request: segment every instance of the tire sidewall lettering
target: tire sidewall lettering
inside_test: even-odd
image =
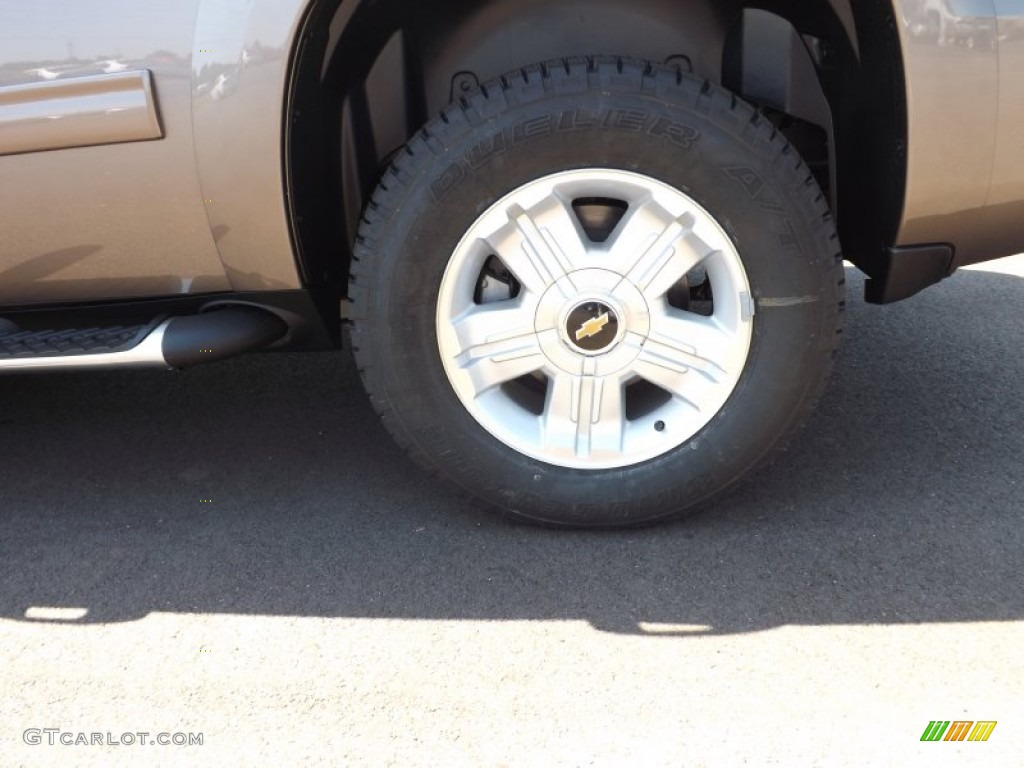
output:
[[[439,202],[472,171],[477,171],[507,152],[510,148],[556,134],[586,131],[600,128],[634,134],[644,133],[664,140],[681,149],[691,150],[703,135],[698,129],[686,123],[641,109],[607,109],[595,111],[583,106],[537,117],[531,117],[517,122],[513,126],[491,134],[473,145],[456,161],[449,164],[431,186],[434,201]]]

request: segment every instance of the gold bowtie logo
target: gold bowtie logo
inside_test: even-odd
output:
[[[576,340],[578,341],[598,335],[610,322],[610,316],[607,311],[603,314],[585,322],[575,335]]]

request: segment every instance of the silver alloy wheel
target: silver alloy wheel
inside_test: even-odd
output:
[[[452,255],[441,284],[436,316],[439,349],[447,376],[460,402],[490,434],[514,450],[554,466],[586,469],[622,468],[656,458],[690,440],[724,407],[743,371],[751,346],[754,307],[745,270],[733,242],[711,215],[688,195],[648,176],[619,170],[589,169],[556,173],[521,186],[496,203],[474,222]],[[575,206],[588,201],[603,201],[621,211],[610,232],[597,237],[587,231]],[[685,306],[695,274],[713,298],[712,310],[702,313]],[[504,279],[493,277],[495,263],[502,268]],[[677,300],[682,285],[684,306]]]

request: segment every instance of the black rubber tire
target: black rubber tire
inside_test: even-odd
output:
[[[835,229],[821,191],[799,156],[769,121],[727,91],[664,66],[608,57],[570,59],[529,67],[490,83],[451,107],[414,137],[389,168],[366,210],[352,264],[351,337],[364,384],[387,429],[419,464],[456,487],[518,518],[554,526],[605,527],[644,524],[669,517],[730,486],[788,438],[810,413],[827,380],[840,333],[845,280]],[[481,428],[458,401],[442,367],[435,331],[436,300],[442,276],[455,246],[477,217],[503,196],[528,181],[562,170],[589,167],[617,168],[647,174],[684,191],[710,211],[736,243],[757,303],[752,346],[742,377],[726,405],[696,437],[659,458],[627,468],[589,471],[551,466],[513,451]]]

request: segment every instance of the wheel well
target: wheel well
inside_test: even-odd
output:
[[[902,71],[890,0],[865,0],[854,6],[847,0],[824,0],[795,4],[779,0],[509,0],[452,0],[441,5],[411,0],[313,0],[296,44],[286,115],[285,159],[295,239],[306,273],[313,282],[345,292],[350,252],[363,208],[391,156],[424,124],[464,90],[522,66],[569,55],[612,54],[665,62],[725,86],[761,107],[800,150],[837,209],[846,252],[878,252],[894,238],[903,196],[903,171],[897,168],[905,136]],[[877,178],[887,178],[882,196],[870,194]],[[843,226],[856,219],[861,226]]]

